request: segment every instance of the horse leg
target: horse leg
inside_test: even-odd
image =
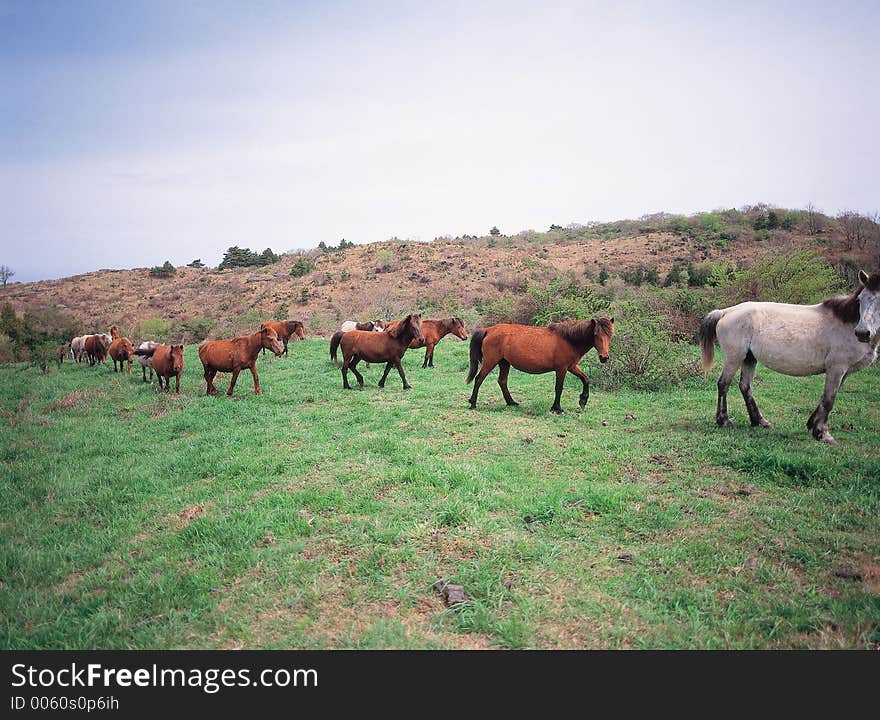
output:
[[[343,388],[350,390],[352,389],[348,381],[348,377],[347,375],[351,362],[353,356],[345,354],[341,370],[343,379]]]
[[[407,382],[402,365],[400,359],[395,359],[394,363],[402,380],[403,384],[403,389],[406,390],[411,389],[412,386]],[[387,367],[386,369],[386,375],[387,373]]]
[[[254,383],[254,393],[258,395],[261,394],[261,387],[260,389],[258,374],[256,368],[256,362],[250,368],[253,377]]]
[[[817,407],[807,424],[810,428],[815,439],[828,444],[837,445],[837,442],[829,432],[827,423],[829,415],[834,405],[836,395],[840,388],[846,375],[845,369],[828,367],[826,371],[826,380],[823,394]]]
[[[216,375],[217,371],[215,370],[211,370],[206,368],[204,372],[204,376],[206,381],[207,387],[206,395],[217,395],[217,390],[213,384],[213,379]],[[156,377],[159,382],[161,382],[161,377],[157,371]]]
[[[717,382],[718,394],[716,413],[716,423],[722,427],[731,427],[732,424],[729,419],[727,409],[727,393],[730,385],[737,371],[744,360],[744,356],[738,359],[734,360],[732,355],[726,355],[723,370]]]
[[[358,384],[359,388],[364,388],[364,378],[357,368],[357,364],[361,361],[361,357],[355,354],[352,358],[350,365],[350,369],[356,377]]]
[[[553,412],[557,414],[563,414],[564,412],[560,404],[561,396],[563,390],[565,377],[568,369],[564,368],[556,371],[555,396],[554,402],[550,409]]]
[[[430,350],[430,346],[426,344],[425,349],[425,353],[422,368],[425,369],[428,365]]]
[[[429,363],[429,366],[433,368],[434,366],[433,360],[435,347],[436,347],[436,343],[432,343],[429,347],[430,355],[428,363]]]
[[[471,409],[475,409],[479,389],[482,383],[487,376],[502,359],[487,358],[484,351],[483,363],[478,373],[474,379],[474,387],[469,401]]]
[[[769,428],[773,426],[761,415],[752,393],[752,385],[756,369],[756,359],[752,353],[748,352],[742,366],[740,377],[739,386],[744,399],[749,416],[751,425],[754,427],[759,426]]]
[[[505,401],[508,406],[517,406],[518,404],[512,397],[508,389],[507,381],[509,372],[511,367],[509,362],[505,360],[501,360],[498,364],[499,370],[498,383],[501,389]]]
[[[240,368],[233,368],[231,378],[230,384],[227,392],[227,396],[230,397],[232,396],[235,384],[236,384],[237,378],[240,372]]]
[[[585,373],[580,368],[577,363],[576,363],[567,370],[580,379],[583,387],[581,395],[579,397],[579,404],[581,408],[584,408],[589,398],[589,380]]]
[[[284,338],[283,343],[283,355],[286,356],[288,355],[288,346],[289,338]]]
[[[382,376],[378,384],[379,388],[384,388],[385,382],[390,370],[393,366],[393,361],[387,362]]]

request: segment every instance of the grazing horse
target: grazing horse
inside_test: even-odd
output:
[[[507,382],[510,367],[532,374],[556,371],[555,398],[550,411],[559,414],[564,413],[560,403],[566,373],[570,372],[581,380],[583,387],[579,400],[580,408],[584,407],[589,397],[589,380],[577,364],[590,348],[595,347],[601,362],[607,362],[611,338],[614,334],[614,319],[600,318],[587,321],[548,324],[547,328],[514,324],[500,324],[477,330],[472,334],[470,346],[470,370],[465,383],[475,380],[469,403],[473,410],[476,406],[478,392],[482,382],[495,366],[499,366],[498,384],[508,406],[518,405],[509,393]]]
[[[117,361],[119,364],[119,371],[124,371],[124,364],[127,360],[128,366],[128,374],[131,375],[132,360],[134,355],[134,347],[128,338],[115,338],[110,344],[108,348],[108,352],[113,361],[115,373],[117,370]]]
[[[382,332],[386,326],[386,322],[379,320],[372,321],[366,322],[347,321],[343,322],[339,332],[348,332],[354,330],[367,331]]]
[[[97,363],[102,363],[106,362],[107,353],[111,340],[110,336],[106,334],[97,334],[93,335],[85,336],[84,343],[84,350],[88,357],[90,366],[94,366]]]
[[[176,379],[176,391],[179,395],[180,379],[184,365],[184,345],[161,345],[151,341],[141,343],[135,352],[144,369],[144,378],[146,382],[146,364],[140,359],[145,358],[150,360],[151,374],[155,370],[158,381],[159,390],[163,390],[163,377],[165,381],[164,386],[165,391],[170,391],[170,379],[173,375]]]
[[[244,369],[250,369],[253,377],[255,394],[261,394],[256,366],[256,361],[262,347],[271,350],[277,357],[283,353],[282,345],[275,330],[265,326],[255,333],[230,339],[209,341],[204,342],[199,346],[198,353],[204,368],[204,375],[207,385],[207,395],[216,395],[217,391],[212,382],[218,372],[231,372],[232,376],[227,395],[231,397],[239,372]]]
[[[341,344],[343,355],[342,373],[344,389],[352,389],[348,382],[347,372],[350,368],[356,377],[360,387],[364,386],[363,376],[358,372],[356,365],[361,360],[368,362],[386,362],[386,367],[378,385],[383,388],[391,367],[396,367],[402,380],[404,389],[410,389],[401,364],[401,359],[413,339],[420,340],[422,336],[421,329],[421,318],[419,314],[410,314],[401,323],[391,329],[381,333],[355,330],[348,332],[335,334],[331,342],[331,358],[336,363],[336,349]]]
[[[273,329],[276,333],[278,337],[283,343],[283,355],[288,355],[288,341],[291,336],[295,336],[301,339],[305,339],[304,327],[302,321],[290,320],[285,321],[269,321],[263,322],[260,326],[261,331],[265,327]]]
[[[135,355],[139,363],[142,367],[143,382],[147,382],[147,367],[150,371],[150,383],[152,383],[153,375],[152,353],[160,344],[153,341],[144,341],[140,343],[135,351]]]
[[[68,345],[63,345],[57,346],[56,351],[56,359],[59,365],[59,366],[63,364],[64,358],[68,353],[70,349],[69,343]]]
[[[776,372],[793,376],[826,375],[824,390],[819,403],[806,424],[815,439],[830,444],[838,444],[828,431],[828,417],[833,407],[837,392],[848,375],[872,364],[877,359],[880,340],[880,271],[868,276],[863,270],[859,275],[860,284],[850,295],[832,298],[816,305],[800,305],[766,302],[745,302],[728,308],[712,310],[702,321],[700,331],[703,367],[708,372],[713,363],[716,337],[724,356],[723,370],[717,383],[718,391],[716,423],[723,427],[732,426],[727,413],[727,392],[737,370],[742,367],[739,383],[752,426],[772,427],[758,409],[752,393],[752,384],[758,360]]]
[[[425,346],[426,350],[422,368],[433,367],[434,348],[440,339],[451,333],[464,341],[468,336],[463,319],[456,317],[433,320],[422,320],[423,344],[414,340],[409,347],[414,348]],[[394,321],[389,325],[392,327],[401,321]]]

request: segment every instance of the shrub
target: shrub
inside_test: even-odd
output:
[[[757,260],[747,269],[729,273],[719,281],[719,288],[731,301],[754,300],[807,304],[819,301],[836,293],[841,289],[840,277],[813,252],[807,249],[779,255],[772,255]]]
[[[168,341],[171,327],[171,322],[160,318],[150,318],[141,322],[138,328],[138,338],[143,339],[148,339],[164,343]]]
[[[393,268],[394,254],[388,250],[383,250],[379,252],[377,257],[378,265],[376,269],[377,272],[388,272]]]
[[[555,280],[542,288],[528,288],[528,294],[532,299],[535,311],[530,320],[537,325],[545,325],[552,322],[587,319],[607,312],[610,302],[587,287],[561,280]]]
[[[167,259],[162,266],[156,266],[150,269],[149,275],[153,277],[173,277],[176,273],[176,269]]]
[[[659,391],[682,383],[690,378],[702,377],[699,353],[692,344],[679,340],[675,340],[667,326],[667,319],[657,313],[651,303],[638,298],[614,302],[609,312],[615,319],[616,333],[611,345],[610,362],[604,365],[596,365],[595,354],[587,355],[584,360],[591,364],[590,377],[603,388],[614,389],[624,386],[641,391]]]
[[[199,317],[181,319],[171,324],[168,333],[168,338],[177,341],[183,342],[189,344],[196,344],[206,339],[215,325],[215,321],[208,318]]]
[[[315,266],[311,261],[301,255],[293,264],[290,271],[290,275],[294,277],[301,277],[313,271]]]

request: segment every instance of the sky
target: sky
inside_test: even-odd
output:
[[[506,234],[573,222],[624,219],[660,211],[688,213],[761,202],[796,208],[812,203],[831,215],[842,209],[879,211],[880,43],[876,42],[880,2],[770,2],[356,2],[0,0],[0,262],[16,271],[15,281],[56,278],[96,269],[183,265],[196,258],[215,266],[229,245],[283,251],[339,241],[370,242],[396,237],[427,241],[441,235],[484,234],[495,224]]]

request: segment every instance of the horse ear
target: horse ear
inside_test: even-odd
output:
[[[612,317],[611,316],[610,321],[612,324],[613,326],[614,322],[614,318]]]
[[[864,270],[860,270],[859,273],[858,277],[859,281],[862,285],[867,285],[869,278],[870,277],[866,274]]]

